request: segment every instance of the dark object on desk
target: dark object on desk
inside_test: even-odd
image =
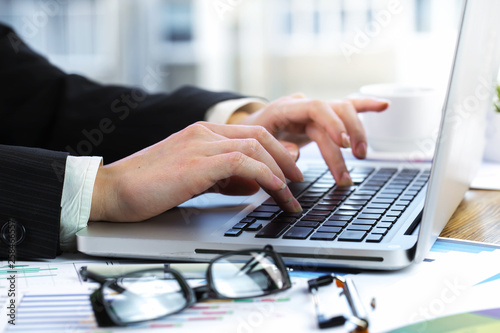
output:
[[[353,282],[351,279],[338,277],[333,274],[329,274],[308,281],[309,291],[313,296],[318,320],[318,325],[320,329],[335,327],[343,325],[348,322],[353,323],[356,327],[356,332],[366,332],[369,324],[367,312],[365,310],[361,302]],[[319,287],[329,285],[335,281],[338,287],[343,289],[343,294],[346,298],[351,310],[351,315],[341,315],[328,318],[319,310],[319,302],[317,294]]]
[[[261,249],[255,249],[231,252],[216,258],[209,264],[206,275],[207,284],[194,288],[189,285],[184,276],[176,270],[168,267],[140,270],[114,278],[107,278],[83,268],[80,272],[83,278],[89,278],[101,284],[99,288],[91,294],[90,298],[97,323],[102,327],[119,325],[123,326],[145,321],[158,319],[181,311],[202,300],[213,299],[243,299],[268,295],[289,289],[292,284],[286,267],[280,255],[274,251],[272,246],[268,245]]]

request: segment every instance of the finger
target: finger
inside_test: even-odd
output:
[[[318,100],[296,99],[282,105],[282,114],[286,114],[287,121],[291,123],[301,123],[306,124],[312,121],[322,128],[327,132],[332,139],[338,146],[346,148],[350,147],[350,140],[343,122],[339,116],[335,113],[327,102]]]
[[[385,110],[389,106],[390,102],[389,100],[376,98],[360,97],[351,97],[347,99],[352,103],[352,104],[357,111],[358,112],[375,111],[379,112]]]
[[[207,168],[207,171],[212,179],[214,184],[219,180],[228,178],[232,176],[238,176],[255,181],[272,196],[282,209],[286,211],[298,212],[302,211],[301,206],[291,193],[287,185],[273,173],[267,165],[251,158],[240,152],[232,152],[209,157],[209,163],[215,163],[211,165],[220,166],[215,168]]]
[[[211,192],[218,193],[226,195],[251,195],[256,193],[260,188],[259,184],[253,180],[240,177],[241,176],[231,176],[233,177],[219,181],[206,192]]]
[[[350,140],[351,145],[354,156],[361,158],[365,158],[367,151],[367,143],[366,134],[363,126],[358,116],[356,109],[351,102],[346,100],[347,101],[335,101],[329,102],[330,106],[341,119],[346,127]]]
[[[287,178],[295,182],[299,182],[303,180],[303,176],[302,173],[295,163],[295,161],[284,146],[264,128],[260,126],[245,126],[241,125],[237,126],[231,126],[207,123],[205,125],[210,129],[216,133],[232,139],[238,139],[253,138],[257,140],[272,157],[279,166]]]
[[[253,159],[265,164],[274,174],[280,178],[282,182],[286,182],[284,174],[274,159],[269,153],[260,143],[258,140],[251,138],[249,139],[226,139],[219,141],[215,141],[207,145],[206,150],[206,155],[215,155],[236,152],[240,152]]]
[[[295,93],[289,96],[292,98],[306,98],[306,96],[302,93]]]
[[[310,124],[306,129],[307,134],[317,143],[321,153],[331,172],[338,186],[349,186],[353,184],[339,147],[333,142],[327,133],[326,133],[315,124]]]
[[[278,141],[285,147],[291,156],[294,161],[297,161],[300,155],[300,151],[299,146],[295,143],[288,141],[280,141],[282,140]]]

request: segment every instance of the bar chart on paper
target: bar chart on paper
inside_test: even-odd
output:
[[[60,294],[32,294],[24,295],[18,306],[18,313],[16,319],[16,325],[7,325],[6,332],[57,332],[62,331],[81,332],[90,331],[105,332],[104,328],[100,330],[95,321],[90,302],[88,293]],[[233,322],[235,316],[244,316],[253,313],[263,313],[275,306],[270,304],[278,302],[289,302],[290,298],[265,298],[263,299],[250,299],[234,301],[212,301],[199,303],[180,313],[153,322],[141,323],[130,326],[129,329],[176,328],[182,328],[195,330],[209,323],[226,321]],[[273,316],[285,316],[286,313],[278,314],[274,313]]]

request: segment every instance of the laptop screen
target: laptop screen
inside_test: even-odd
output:
[[[465,1],[455,57],[450,78],[447,97],[444,104],[441,129],[436,148],[419,237],[416,260],[421,260],[428,251],[461,201],[482,160],[486,117],[486,112],[492,109],[500,58],[500,21],[497,16],[500,11],[500,2],[484,0]]]

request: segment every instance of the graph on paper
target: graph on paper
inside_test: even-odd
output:
[[[99,329],[95,320],[88,293],[63,294],[28,294],[24,296],[18,306],[18,313],[15,326],[7,325],[6,332],[31,332],[86,331]],[[291,300],[287,297],[281,298],[270,298],[235,300],[211,301],[199,303],[179,313],[156,321],[132,325],[130,329],[167,328],[177,328],[182,327],[187,328],[209,322],[221,322],[227,320],[232,321],[234,316],[239,316],[258,311],[259,304],[285,303]],[[265,305],[260,311],[267,310]]]

